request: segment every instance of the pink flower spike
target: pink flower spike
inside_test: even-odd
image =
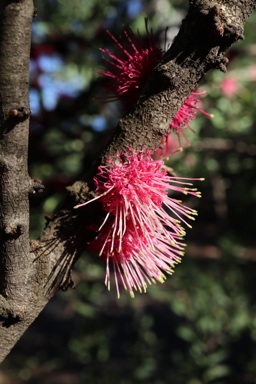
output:
[[[176,240],[176,244],[169,244],[160,233],[158,238],[154,240],[153,245],[150,245],[142,230],[137,228],[136,237],[134,234],[134,227],[132,221],[127,220],[127,229],[121,240],[122,244],[122,252],[118,252],[118,244],[120,240],[116,235],[115,239],[117,245],[112,248],[111,228],[112,224],[105,228],[90,246],[90,250],[96,252],[101,245],[104,249],[102,257],[106,262],[106,270],[105,283],[110,291],[110,262],[112,263],[115,283],[118,297],[120,297],[119,282],[119,278],[124,289],[129,291],[130,295],[134,298],[134,291],[146,292],[147,286],[157,281],[163,283],[166,278],[164,272],[170,274],[173,272],[173,268],[176,263],[180,262],[180,258],[184,253],[184,246]]]
[[[145,21],[147,40],[143,41],[139,33],[135,34],[131,29],[124,29],[124,37],[117,39],[108,30],[108,33],[118,49],[116,54],[107,49],[100,49],[106,55],[105,59],[108,69],[101,69],[98,73],[107,79],[106,88],[110,95],[104,98],[107,101],[121,100],[127,111],[138,97],[157,64],[161,61],[166,49],[162,49],[157,45],[153,35],[153,31],[148,28],[147,18]],[[201,96],[205,96],[205,92],[200,92],[196,89],[194,89],[174,117],[170,124],[170,129],[177,134],[179,147],[183,147],[181,138],[184,138],[186,144],[191,145],[186,135],[185,128],[193,131],[190,126],[190,122],[195,119],[197,112],[209,117],[213,117],[213,115],[206,112],[198,106]],[[163,149],[163,141],[168,146],[169,141],[168,138],[169,130],[164,136],[159,148]],[[167,147],[162,153],[162,158],[167,157],[171,155],[170,149]],[[155,157],[159,156],[159,152]]]
[[[174,117],[169,127],[177,134],[179,142],[179,146],[182,147],[181,141],[181,137],[184,138],[187,145],[191,145],[184,131],[185,128],[187,128],[193,132],[194,132],[190,126],[190,122],[195,119],[197,112],[199,112],[204,115],[211,118],[214,116],[208,113],[203,110],[197,105],[200,101],[199,97],[203,96],[207,93],[203,92],[200,92],[196,89],[191,92],[191,93],[186,100]]]
[[[172,177],[168,176],[167,171],[162,168],[164,162],[152,160],[149,151],[143,151],[138,154],[132,151],[122,156],[118,152],[115,159],[110,158],[106,166],[99,166],[99,174],[95,176],[96,192],[106,214],[99,229],[95,241],[90,244],[90,249],[98,252],[106,262],[106,284],[110,289],[110,261],[113,266],[117,292],[119,297],[119,278],[124,289],[129,291],[130,295],[134,297],[134,291],[145,292],[148,284],[158,281],[163,282],[165,278],[165,273],[173,273],[173,267],[180,259],[184,252],[184,246],[182,241],[185,231],[182,225],[190,226],[187,220],[193,220],[197,213],[194,209],[184,206],[180,200],[168,196],[167,191],[200,197],[200,193],[196,189],[192,188],[191,179]]]
[[[106,85],[107,91],[112,94],[107,98],[110,100],[121,100],[127,109],[128,109],[139,95],[141,91],[156,65],[163,55],[163,51],[156,44],[152,31],[148,29],[148,22],[146,18],[145,22],[147,38],[145,43],[140,36],[139,31],[136,37],[131,29],[124,29],[124,38],[119,40],[116,38],[108,31],[108,33],[117,46],[119,53],[113,53],[106,49],[100,49],[106,56],[105,60],[108,65],[108,70],[102,69],[97,73],[109,79]]]

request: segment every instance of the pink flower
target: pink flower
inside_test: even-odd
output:
[[[238,84],[237,85],[237,81],[234,77],[228,76],[230,77],[226,77],[221,83],[220,86],[221,92],[222,92],[224,96],[231,97],[237,92]]]
[[[166,278],[164,273],[172,274],[174,265],[180,261],[180,257],[184,254],[184,245],[178,241],[178,236],[175,242],[161,236],[154,237],[153,231],[148,228],[142,228],[138,225],[135,226],[133,220],[128,218],[126,222],[126,231],[122,234],[117,233],[113,236],[116,224],[114,220],[109,222],[101,231],[94,241],[90,244],[89,248],[93,253],[97,252],[103,259],[106,263],[106,270],[105,283],[109,290],[111,277],[110,268],[112,263],[117,294],[120,298],[119,282],[119,278],[124,289],[129,291],[130,295],[134,298],[134,291],[146,292],[147,285],[157,281],[163,283]]]
[[[148,283],[159,281],[163,282],[165,278],[164,273],[172,273],[172,269],[183,253],[184,247],[181,241],[185,233],[183,224],[190,226],[187,220],[195,218],[196,211],[183,205],[181,201],[167,195],[168,190],[177,193],[188,194],[199,197],[200,193],[196,189],[192,188],[189,179],[173,177],[168,176],[167,171],[162,168],[163,161],[153,161],[148,150],[138,154],[132,152],[121,156],[118,152],[115,159],[109,159],[107,166],[99,166],[99,172],[94,179],[98,196],[90,201],[76,206],[80,207],[98,199],[100,200],[106,215],[99,229],[99,234],[96,239],[96,248],[106,261],[107,266],[106,273],[106,284],[110,289],[110,280],[109,263],[113,263],[114,273],[118,297],[120,295],[119,290],[118,275],[124,288],[129,290],[130,294],[134,297],[134,290],[145,291]]]
[[[190,145],[190,143],[184,131],[185,128],[187,128],[193,132],[194,132],[190,126],[190,122],[195,119],[197,112],[199,112],[208,117],[213,117],[213,115],[208,113],[201,109],[198,105],[200,101],[200,97],[205,95],[205,92],[200,92],[199,93],[197,89],[192,91],[190,95],[187,98],[184,103],[174,117],[169,127],[177,134],[179,142],[180,147],[182,147],[181,142],[181,137],[183,136],[187,144]]]
[[[107,84],[107,89],[112,95],[108,98],[113,100],[118,99],[122,101],[127,109],[131,106],[134,101],[138,96],[154,68],[161,58],[163,54],[162,50],[156,45],[153,35],[152,30],[149,31],[148,27],[147,18],[145,22],[147,37],[147,41],[143,42],[138,33],[137,37],[130,28],[128,31],[124,28],[125,41],[117,40],[108,30],[108,33],[119,49],[119,53],[114,54],[107,49],[101,49],[101,51],[109,57],[109,59],[105,59],[109,66],[109,70],[102,69],[98,73],[106,77],[110,80]]]
[[[125,41],[117,40],[109,31],[108,33],[119,49],[119,53],[114,54],[107,49],[100,49],[109,57],[105,59],[108,64],[109,70],[102,69],[98,73],[109,79],[107,86],[107,90],[112,94],[107,98],[111,100],[120,99],[128,110],[139,95],[142,89],[145,85],[154,68],[163,56],[164,52],[157,45],[153,36],[152,30],[148,30],[147,18],[145,21],[147,37],[147,41],[143,42],[139,34],[136,36],[130,28],[129,32],[124,28]],[[179,141],[179,146],[182,147],[181,138],[184,137],[186,142],[189,146],[190,143],[185,133],[185,127],[193,131],[189,124],[196,117],[197,111],[209,117],[214,116],[202,110],[198,105],[201,96],[205,95],[205,92],[198,92],[198,90],[193,90],[173,119],[170,124],[170,129],[176,133]]]

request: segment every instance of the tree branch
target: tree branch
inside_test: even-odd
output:
[[[30,250],[28,238],[28,194],[33,185],[27,174],[27,140],[29,107],[28,106],[28,70],[31,20],[33,12],[32,0],[18,1],[4,0],[0,6],[0,62],[1,154],[0,162],[1,178],[1,188],[0,192],[1,204],[0,218],[2,255],[0,268],[0,336],[1,340],[0,361],[3,360],[29,325],[37,316],[57,289],[66,288],[72,284],[70,276],[72,266],[85,249],[87,241],[93,239],[93,233],[85,228],[97,221],[100,215],[100,205],[96,202],[74,211],[73,206],[94,196],[93,177],[96,167],[85,178],[68,189],[69,195],[62,210],[54,215],[37,241],[32,242]],[[152,151],[158,146],[172,119],[186,98],[210,69],[217,68],[226,71],[225,51],[235,42],[243,38],[243,27],[244,23],[256,5],[254,0],[217,0],[191,0],[189,11],[174,42],[154,71],[151,78],[132,108],[120,121],[112,139],[97,163],[105,164],[109,156],[115,157],[117,150],[123,154],[130,148],[136,151],[146,148]]]

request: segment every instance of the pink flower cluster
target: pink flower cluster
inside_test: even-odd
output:
[[[119,41],[108,31],[108,33],[113,41],[114,41],[120,52],[119,54],[115,54],[107,49],[100,49],[106,55],[105,59],[109,66],[109,70],[102,69],[98,73],[104,76],[109,80],[106,87],[108,92],[110,92],[109,100],[115,100],[117,99],[123,102],[123,103],[127,110],[133,103],[139,95],[141,90],[150,76],[154,68],[160,60],[163,55],[163,51],[156,45],[152,30],[149,32],[147,21],[146,19],[145,23],[147,35],[147,42],[144,43],[140,37],[135,35],[131,29],[129,29],[130,35],[126,29],[124,29],[125,40],[123,44]]]
[[[122,156],[118,153],[115,159],[109,159],[107,165],[99,167],[99,172],[94,179],[98,196],[94,199],[77,206],[81,207],[99,198],[106,214],[98,231],[98,235],[95,240],[90,246],[90,250],[97,251],[106,261],[106,277],[105,282],[110,290],[110,261],[113,265],[118,298],[120,295],[118,275],[124,288],[129,291],[130,295],[134,297],[134,291],[146,291],[147,285],[157,281],[164,282],[166,273],[172,274],[174,266],[180,259],[184,251],[182,240],[185,233],[183,225],[189,226],[188,219],[193,220],[197,211],[183,205],[182,202],[173,197],[169,197],[167,192],[187,194],[199,197],[200,193],[196,189],[191,187],[189,179],[173,177],[168,176],[167,171],[162,168],[163,162],[153,160],[148,150],[137,154],[132,151]]]
[[[137,154],[131,149],[125,154],[117,153],[115,157],[109,158],[106,164],[98,167],[98,174],[94,177],[97,197],[76,207],[80,207],[99,199],[105,213],[95,239],[89,246],[90,250],[98,253],[106,263],[105,283],[110,290],[111,270],[113,271],[118,298],[120,294],[120,283],[133,297],[135,291],[145,292],[148,285],[157,281],[162,282],[166,279],[166,274],[171,274],[175,265],[180,259],[184,252],[183,238],[185,234],[184,226],[190,227],[189,221],[194,219],[197,212],[193,209],[183,205],[182,201],[176,199],[176,194],[190,195],[200,197],[200,193],[191,185],[191,179],[169,176],[161,160],[178,151],[182,145],[181,137],[189,144],[185,129],[190,128],[190,121],[194,119],[197,112],[212,117],[199,107],[200,98],[204,93],[197,90],[193,90],[170,123],[170,128],[163,137],[159,146],[152,155],[146,148]],[[139,95],[151,74],[154,68],[161,59],[164,53],[156,44],[153,34],[149,29],[146,21],[147,40],[143,42],[139,35],[135,35],[131,30],[124,29],[125,40],[119,40],[109,33],[120,53],[114,54],[107,49],[103,49],[109,69],[102,69],[99,73],[108,79],[107,88],[110,93],[109,100],[120,99],[128,110]]]
[[[124,29],[124,41],[116,39],[110,32],[108,32],[111,38],[115,43],[119,51],[118,53],[113,53],[107,49],[100,49],[106,55],[105,59],[108,65],[109,69],[102,69],[98,73],[109,79],[106,86],[107,90],[110,94],[106,99],[113,100],[117,99],[123,102],[127,110],[134,102],[138,96],[152,73],[154,68],[162,58],[165,52],[156,43],[151,29],[149,32],[147,21],[145,21],[147,37],[146,42],[143,42],[139,34],[136,36],[131,29],[129,30]],[[166,132],[161,144],[165,141],[166,137],[174,132],[178,136],[179,147],[182,147],[181,137],[184,137],[186,145],[191,145],[186,135],[185,129],[187,128],[193,131],[189,123],[196,118],[197,111],[209,117],[213,117],[213,115],[206,112],[199,107],[200,97],[204,96],[206,92],[202,92],[195,89],[190,94],[174,117],[170,122],[170,130]],[[167,157],[171,154],[165,149],[162,154],[167,153]]]

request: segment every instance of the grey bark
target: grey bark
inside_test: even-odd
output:
[[[39,239],[29,244],[29,217],[28,194],[33,192],[34,182],[28,177],[27,166],[28,126],[29,122],[28,83],[30,39],[33,5],[32,0],[3,0],[0,4],[0,250],[0,362],[4,359],[18,340],[44,307],[56,290],[72,285],[70,274],[73,265],[85,249],[86,242],[92,238],[93,233],[85,228],[97,220],[101,209],[97,202],[75,211],[73,206],[94,196],[92,177],[93,171],[83,180],[77,182],[68,189],[68,197],[62,210],[56,213],[47,224]],[[152,150],[157,147],[171,120],[186,98],[210,69],[217,68],[226,71],[225,51],[235,42],[243,38],[243,29],[244,23],[256,6],[254,0],[190,0],[189,11],[173,44],[154,71],[151,78],[132,108],[120,121],[112,139],[98,160],[98,164],[104,164],[109,156],[115,156],[117,150],[124,154],[130,146],[136,151],[146,148]]]

